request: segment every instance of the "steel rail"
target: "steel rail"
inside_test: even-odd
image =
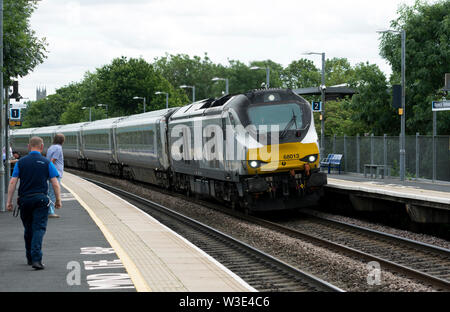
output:
[[[240,215],[241,218],[272,229],[292,237],[305,239],[319,245],[346,253],[346,254],[364,259],[368,261],[376,261],[385,267],[391,270],[417,279],[423,282],[434,286],[444,291],[450,291],[450,282],[440,278],[400,264],[350,247],[322,238],[288,227],[278,224],[274,222],[250,216]],[[435,246],[438,253],[442,253],[445,249]],[[385,236],[391,239],[397,236],[389,234]],[[428,244],[421,244],[416,245],[421,247]],[[414,241],[406,241],[409,245]],[[376,234],[381,236],[381,232]],[[430,249],[430,245],[425,247]],[[371,231],[367,231],[368,233],[372,233]],[[448,252],[446,255],[449,256]]]
[[[123,197],[139,203],[145,206],[155,210],[179,221],[201,230],[202,232],[206,232],[222,241],[226,241],[228,246],[235,246],[232,248],[244,250],[244,253],[252,254],[270,266],[277,268],[277,272],[282,271],[289,275],[293,282],[294,281],[300,279],[311,286],[311,289],[319,289],[323,291],[336,292],[343,292],[345,291],[336,286],[310,274],[292,266],[278,259],[230,236],[211,227],[154,202],[131,193],[109,185],[92,179],[83,177],[86,180]]]

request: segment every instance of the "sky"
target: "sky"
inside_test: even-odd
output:
[[[205,51],[213,62],[227,65],[229,60],[239,60],[247,64],[252,61],[270,59],[285,66],[301,58],[311,59],[319,69],[322,61],[319,55],[301,55],[306,52],[326,52],[326,58],[346,57],[352,65],[362,62],[376,63],[388,78],[391,72],[389,64],[379,56],[379,34],[375,31],[388,29],[391,20],[396,19],[399,4],[413,5],[413,0],[227,0],[68,0],[41,0],[29,23],[38,37],[45,37],[48,44],[48,58],[28,75],[19,79],[20,93],[24,98],[35,100],[37,87],[45,87],[48,95],[54,93],[56,89],[73,82],[81,81],[85,72],[94,70],[121,56],[141,57],[150,62],[166,53],[204,56]]]

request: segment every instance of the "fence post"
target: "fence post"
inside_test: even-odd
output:
[[[420,154],[420,150],[419,139],[420,135],[418,131],[416,134],[416,169],[416,179],[420,178],[419,177],[419,168]]]
[[[347,144],[347,137],[344,133],[344,170],[347,171]]]
[[[436,178],[436,138],[436,132],[437,134],[436,127],[436,111],[433,111],[433,135],[432,139],[433,151],[432,156],[433,154],[433,171],[432,182],[435,182]]]
[[[356,139],[356,152],[357,156],[356,154],[357,166],[357,173],[360,173],[360,138],[359,134],[357,134]]]
[[[403,156],[399,155],[399,173],[400,181],[403,181],[401,180],[402,176],[401,171],[402,173],[401,164],[402,161],[401,160],[402,157]],[[400,132],[399,137],[399,150],[403,149],[402,148],[402,135]]]
[[[372,133],[370,137],[370,158],[371,164],[374,164],[374,134]]]
[[[337,153],[336,152],[336,134],[334,134],[333,139],[333,154]]]
[[[388,172],[387,167],[387,134],[384,134],[383,137],[383,154],[384,172],[384,176],[386,177]]]

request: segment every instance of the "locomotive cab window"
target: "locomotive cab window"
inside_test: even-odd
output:
[[[296,103],[290,103],[288,104],[266,105],[260,105],[248,108],[248,113],[250,124],[255,125],[258,130],[260,126],[265,125],[267,126],[267,130],[270,131],[270,127],[278,125],[280,133],[289,126],[288,130],[299,130],[303,128],[303,113],[300,105]],[[291,124],[289,127],[290,122]]]

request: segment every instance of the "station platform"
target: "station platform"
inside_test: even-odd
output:
[[[65,292],[103,291],[150,292],[247,292],[256,291],[244,281],[194,245],[153,218],[119,197],[66,171],[62,180],[62,208],[56,211],[62,218],[49,219],[46,233],[43,244],[43,256],[44,270],[36,271],[26,264],[23,229],[20,217],[14,218],[11,212],[0,213],[0,226],[2,234],[0,241],[0,292],[52,291]]]
[[[430,182],[411,180],[402,181],[398,179],[388,178],[380,179],[366,178],[362,175],[350,174],[328,174],[328,181],[326,188],[335,191],[346,192],[357,196],[399,202],[405,204],[408,213],[415,222],[431,222],[446,223],[450,222],[450,183],[442,182]]]
[[[328,185],[335,188],[348,189],[381,194],[404,198],[419,200],[430,201],[438,203],[447,204],[450,210],[450,183],[437,183],[413,181],[401,181],[398,179],[370,179],[355,175],[337,174],[328,174]]]

